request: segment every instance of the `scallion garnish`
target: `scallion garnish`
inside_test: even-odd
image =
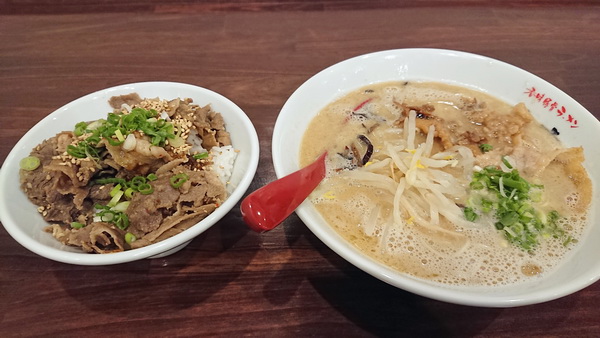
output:
[[[73,157],[78,158],[84,158],[89,157],[95,159],[99,158],[99,153],[96,147],[91,143],[90,144],[89,140],[84,140],[79,142],[75,145],[67,145],[67,153]]]
[[[74,133],[76,136],[80,136],[84,134],[88,125],[86,122],[80,122],[75,125]]]
[[[102,178],[94,180],[94,183],[97,184],[101,185],[114,183],[119,184],[123,186],[127,186],[127,182],[125,179],[119,178],[110,177],[108,178]]]
[[[107,184],[117,184],[111,189],[110,196],[114,198],[115,194],[120,194],[120,196],[125,196],[125,198],[130,199],[132,198],[134,192],[139,192],[145,195],[151,194],[154,190],[151,184],[147,182],[156,180],[158,178],[155,174],[151,173],[146,176],[136,176],[128,181],[122,178],[102,178],[94,180],[93,183],[102,185]]]
[[[481,143],[483,144],[479,144],[479,147],[483,154],[484,153],[485,153],[492,150],[493,148],[493,146],[492,145],[485,143]]]
[[[136,236],[129,232],[127,232],[124,237],[126,243],[130,244],[136,240],[137,239]]]
[[[187,174],[183,173],[182,173],[175,175],[170,178],[170,183],[173,188],[178,188],[182,186],[189,178]]]
[[[539,196],[542,186],[531,184],[521,177],[517,169],[513,169],[507,159],[503,158],[503,162],[506,167],[513,170],[505,172],[493,166],[489,166],[473,174],[473,179],[470,185],[471,195],[464,210],[465,218],[471,221],[475,221],[478,211],[484,214],[494,211],[496,220],[495,227],[504,234],[508,241],[527,251],[534,249],[539,243],[539,238],[552,236],[558,238],[565,238],[565,232],[558,224],[559,215],[555,210],[545,215],[532,204],[532,196]],[[569,244],[568,240],[562,241]]]
[[[197,153],[191,156],[193,157],[193,158],[197,160],[206,158],[210,155],[209,154],[208,152],[205,152],[201,153]]]
[[[98,120],[88,124],[85,122],[80,122],[76,124],[74,132],[75,136],[81,136],[87,134],[85,138],[74,145],[70,145],[67,150],[68,155],[78,158],[83,158],[88,157],[97,158],[99,151],[96,149],[99,145],[101,140],[105,139],[107,143],[113,146],[118,146],[124,143],[126,136],[136,131],[142,132],[150,138],[152,145],[161,147],[165,145],[167,139],[172,139],[176,137],[173,124],[162,119],[158,118],[160,114],[155,110],[147,110],[140,108],[134,108],[131,112],[126,114],[118,113],[109,113],[106,120]]]
[[[115,131],[115,135],[120,142],[124,142],[125,138],[122,133],[120,129],[116,129]]]
[[[112,223],[120,229],[125,230],[129,225],[129,220],[127,215],[123,211],[119,211],[114,209],[109,206],[104,206],[96,203],[95,208],[99,210],[96,214],[102,222]]]
[[[39,167],[41,163],[39,158],[34,156],[29,156],[20,160],[19,165],[21,169],[29,171],[33,171]]]
[[[85,227],[85,224],[78,222],[72,222],[71,221],[70,226],[75,229],[79,229]]]
[[[138,187],[143,184],[146,184],[146,178],[142,176],[136,176],[131,179],[130,184],[131,187],[137,190]]]
[[[154,190],[152,186],[148,183],[145,183],[138,186],[138,192],[142,194],[143,195],[147,195],[151,194]]]
[[[110,192],[109,194],[112,198],[113,197],[120,191],[121,191],[121,184],[117,184]]]
[[[133,188],[130,187],[128,188],[124,191],[124,194],[127,199],[131,199],[133,197],[133,193],[135,192]]]
[[[185,145],[185,140],[181,137],[177,135],[175,135],[175,137],[169,141],[169,143],[171,146],[176,148],[182,146],[184,143]]]
[[[506,157],[504,155],[502,158],[502,163],[509,169],[513,169],[513,167]]]
[[[124,202],[120,202],[110,209],[117,211],[123,212],[127,210],[128,207],[131,202],[129,201],[122,201]]]
[[[478,215],[472,207],[465,207],[463,210],[465,217],[467,220],[473,222],[477,220],[478,219]]]
[[[117,205],[124,193],[123,191],[119,189],[114,195],[111,199],[107,205],[110,207],[113,207]]]

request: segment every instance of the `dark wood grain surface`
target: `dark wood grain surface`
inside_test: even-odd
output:
[[[597,1],[408,1],[402,5],[389,1],[183,1],[176,4],[165,1],[4,1],[0,1],[0,158],[2,162],[19,138],[40,119],[69,101],[99,89],[130,82],[157,80],[184,82],[209,88],[232,99],[250,116],[259,134],[261,149],[260,163],[251,191],[276,178],[271,161],[270,140],[279,109],[298,86],[321,69],[352,56],[387,49],[421,47],[456,49],[490,56],[533,72],[564,90],[599,118],[600,114],[600,8]],[[423,298],[385,284],[347,263],[324,245],[294,215],[274,231],[259,235],[246,229],[236,209],[183,250],[168,257],[113,266],[83,267],[53,262],[25,250],[0,227],[0,336],[424,336],[555,336],[590,337],[600,335],[600,286],[599,282],[575,294],[543,304],[507,309],[489,309],[454,305]]]

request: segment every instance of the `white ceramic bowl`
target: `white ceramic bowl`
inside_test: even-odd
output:
[[[245,113],[234,103],[225,97],[208,89],[186,84],[167,82],[145,82],[122,85],[94,92],[69,103],[53,112],[38,123],[22,137],[9,154],[4,163],[0,172],[0,220],[10,235],[22,245],[33,252],[50,259],[67,263],[85,265],[102,265],[122,263],[145,258],[162,257],[180,250],[193,239],[225,216],[241,198],[251,183],[257,168],[259,157],[259,143],[255,128]],[[224,203],[205,219],[183,232],[166,240],[141,248],[113,254],[87,254],[76,248],[64,246],[47,233],[42,230],[47,225],[36,210],[36,206],[29,201],[19,186],[19,161],[42,141],[64,130],[72,130],[76,122],[104,118],[111,109],[107,101],[112,96],[132,93],[136,92],[142,97],[169,99],[178,98],[192,98],[194,102],[200,105],[210,104],[214,110],[222,114],[231,137],[234,148],[239,150],[231,179],[234,189]]]
[[[585,164],[594,184],[594,192],[588,229],[583,239],[556,271],[540,279],[525,283],[493,288],[461,287],[451,287],[413,277],[396,271],[365,256],[329,227],[310,202],[306,201],[295,211],[314,234],[335,252],[362,270],[385,282],[416,294],[447,302],[467,305],[493,307],[509,307],[544,302],[573,293],[595,282],[600,276],[600,226],[596,210],[600,208],[599,184],[600,180],[600,148],[597,143],[600,132],[600,122],[583,107],[566,94],[541,78],[516,67],[487,57],[456,51],[432,49],[401,49],[385,51],[359,56],[336,64],[316,74],[297,89],[282,108],[274,129],[272,149],[275,172],[279,178],[299,169],[299,150],[302,136],[312,117],[329,103],[349,92],[369,84],[387,81],[435,81],[466,87],[488,93],[512,104],[525,102],[536,118],[549,128],[556,127],[561,131],[559,137],[566,146],[584,146],[586,160]],[[530,97],[532,88],[545,98],[538,100],[535,94]],[[563,107],[566,112],[560,116],[555,112]],[[556,102],[559,106],[550,111],[551,102]],[[544,99],[553,100],[546,105]]]

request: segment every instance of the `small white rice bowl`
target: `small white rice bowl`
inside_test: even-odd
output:
[[[258,165],[259,155],[259,144],[256,130],[247,115],[232,101],[213,91],[193,85],[169,82],[146,82],[121,85],[92,93],[69,103],[53,112],[38,123],[21,138],[9,154],[4,163],[0,172],[0,219],[7,232],[18,242],[29,250],[46,258],[65,263],[85,265],[104,265],[128,262],[146,258],[163,257],[182,249],[193,239],[223,218],[241,199],[252,181]],[[215,169],[228,184],[230,195],[217,209],[203,220],[185,231],[165,240],[142,248],[111,254],[88,254],[76,248],[63,245],[42,229],[48,225],[37,211],[35,206],[20,189],[19,176],[19,161],[37,145],[61,131],[72,130],[75,122],[103,118],[112,110],[107,101],[112,96],[129,94],[136,91],[141,97],[168,99],[181,98],[192,98],[195,104],[203,106],[208,104],[223,116],[227,129],[230,133],[233,146],[215,151],[215,159],[219,164]]]
[[[491,287],[451,286],[417,278],[394,270],[364,254],[333,230],[308,200],[295,211],[311,231],[335,252],[362,270],[387,283],[422,296],[457,304],[491,307],[511,307],[544,302],[571,294],[597,281],[600,277],[600,228],[597,212],[600,208],[600,148],[597,144],[600,122],[583,107],[565,93],[539,77],[511,65],[486,57],[457,51],[433,49],[399,49],[363,55],[339,63],[320,72],[301,85],[291,96],[282,108],[274,128],[272,147],[273,160],[276,174],[279,178],[299,169],[299,150],[305,130],[314,116],[328,104],[352,91],[370,84],[389,81],[429,81],[446,83],[484,92],[499,98],[512,105],[523,102],[527,105],[535,118],[550,129],[554,126],[562,126],[559,138],[566,147],[583,146],[586,159],[585,165],[594,185],[594,191],[588,217],[589,225],[582,239],[557,269],[550,273],[523,283]],[[576,127],[569,127],[566,118],[548,110],[542,101],[528,95],[532,88],[564,106],[569,115],[577,121]]]

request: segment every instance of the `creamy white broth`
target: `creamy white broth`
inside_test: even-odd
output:
[[[435,111],[431,114],[444,117],[445,123],[458,130],[468,130],[477,118],[465,121],[465,112],[473,108],[493,112],[494,116],[488,118],[490,128],[499,125],[506,129],[516,128],[515,108],[487,94],[460,87],[440,83],[392,82],[369,85],[328,104],[311,122],[304,136],[300,152],[301,166],[309,164],[324,151],[328,150],[328,176],[310,197],[316,208],[337,232],[367,255],[395,269],[419,277],[451,285],[504,285],[526,280],[532,276],[547,273],[559,264],[565,255],[575,244],[564,246],[561,241],[552,238],[542,241],[533,253],[528,253],[507,242],[503,235],[495,229],[491,219],[483,219],[472,225],[455,224],[442,217],[438,225],[442,231],[415,225],[408,220],[403,226],[385,225],[394,211],[390,198],[391,190],[384,186],[374,187],[349,179],[338,169],[344,165],[344,160],[336,154],[344,152],[346,147],[356,141],[357,135],[366,134],[373,145],[375,159],[388,141],[403,137],[403,125],[395,122],[402,116],[400,105],[415,106],[431,105]],[[503,155],[512,155],[522,175],[531,182],[544,185],[547,198],[540,202],[546,209],[557,209],[562,217],[561,222],[575,241],[580,237],[586,220],[585,214],[591,194],[591,185],[586,185],[587,176],[579,158],[570,168],[567,164],[570,159],[577,158],[577,151],[561,155],[566,158],[561,161],[554,159],[565,151],[555,136],[534,120],[521,127],[524,132],[485,141],[494,144],[494,150],[484,155],[471,145],[478,165],[498,164]],[[471,176],[462,177],[459,168],[449,168],[444,170],[454,175],[461,186],[468,187]],[[443,151],[444,145],[437,137],[433,152]],[[454,203],[464,205],[466,196],[454,196]],[[565,179],[574,168],[579,174],[577,178]],[[416,135],[416,144],[425,141],[425,133]]]

